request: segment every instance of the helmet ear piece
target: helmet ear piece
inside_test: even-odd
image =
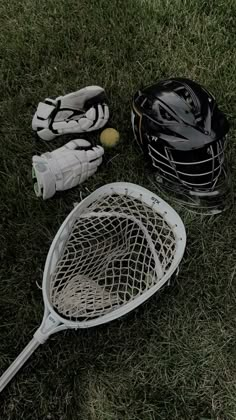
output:
[[[225,197],[228,193],[230,182],[224,157],[225,137],[229,129],[229,125],[226,117],[218,108],[214,96],[203,87],[197,83],[188,79],[175,78],[161,81],[154,85],[138,90],[134,96],[132,106],[131,119],[134,136],[146,159],[162,181],[160,185],[165,191],[169,191],[172,195],[177,196],[179,201],[190,207],[200,208],[204,207],[206,211],[215,212],[224,207],[225,203]]]

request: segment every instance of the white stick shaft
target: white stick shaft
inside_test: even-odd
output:
[[[4,373],[0,378],[0,393],[10,381],[25,363],[41,343],[39,342],[34,338],[33,338],[19,355]]]

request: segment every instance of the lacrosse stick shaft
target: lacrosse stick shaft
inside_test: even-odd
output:
[[[4,373],[0,378],[0,393],[25,363],[30,357],[32,354],[38,347],[41,343],[37,340],[34,337],[19,355]]]

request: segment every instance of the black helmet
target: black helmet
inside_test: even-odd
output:
[[[144,154],[156,172],[156,177],[159,187],[163,187],[164,191],[170,191],[172,195],[179,203],[186,204],[191,208],[201,208],[208,213],[219,213],[226,207],[226,202],[230,189],[230,183],[224,159],[225,139],[229,129],[229,124],[225,115],[219,109],[214,97],[206,89],[195,82],[184,78],[172,78],[174,79],[163,80],[158,83],[139,90],[134,96],[132,106],[132,124],[135,137]]]

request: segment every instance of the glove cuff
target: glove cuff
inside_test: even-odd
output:
[[[32,176],[35,182],[34,185],[34,190],[37,197],[41,197],[42,196],[44,200],[49,198],[53,196],[55,194],[56,190],[56,180],[55,176],[52,171],[51,171],[47,161],[41,157],[39,156],[33,156],[32,161]]]

